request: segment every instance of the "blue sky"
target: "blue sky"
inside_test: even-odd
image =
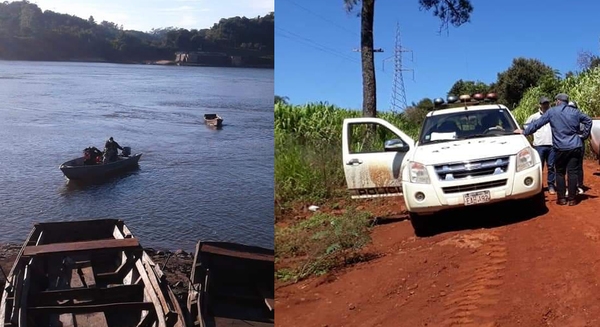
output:
[[[537,58],[563,73],[577,70],[577,53],[584,49],[599,55],[600,27],[597,23],[600,10],[600,1],[497,1],[471,0],[474,9],[470,22],[458,28],[450,27],[449,33],[438,34],[440,22],[431,12],[420,11],[418,0],[376,0],[374,34],[375,48],[383,48],[385,52],[376,54],[377,101],[379,110],[389,109],[392,86],[392,61],[386,61],[384,73],[382,69],[382,60],[393,55],[396,22],[400,23],[403,47],[413,50],[414,62],[410,62],[410,53],[404,57],[404,67],[415,70],[415,82],[410,72],[404,74],[407,99],[409,104],[425,97],[433,98],[445,95],[456,80],[479,80],[486,83],[496,81],[497,73],[507,69],[515,57]],[[275,94],[289,97],[292,103],[299,104],[316,101],[324,101],[348,108],[362,109],[362,82],[359,53],[351,50],[360,47],[360,19],[355,13],[349,14],[344,11],[343,0],[275,0],[276,20],[275,40],[276,44]]]
[[[87,19],[91,14],[98,22],[105,20],[122,25],[127,29],[147,31],[153,28],[173,26],[190,29],[194,28],[198,29],[210,27],[222,18],[239,16],[254,17],[259,15],[263,16],[274,10],[274,0],[76,0],[30,0],[44,10],[51,10],[57,12],[70,14]]]

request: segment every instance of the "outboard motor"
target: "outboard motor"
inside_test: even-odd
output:
[[[123,154],[121,155],[126,157],[130,155],[131,153],[131,148],[129,147],[123,147],[122,153]]]

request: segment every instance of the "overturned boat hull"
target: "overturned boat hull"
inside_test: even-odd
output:
[[[166,282],[160,269],[142,249],[137,240],[121,220],[108,219],[100,220],[36,224],[18,255],[4,287],[0,304],[0,327],[48,326],[52,327],[73,326],[99,326],[114,327],[128,326],[185,327],[185,322],[180,306]]]
[[[142,154],[134,154],[136,155],[126,157],[120,156],[118,158],[115,162],[105,164],[89,165],[84,165],[84,158],[82,157],[68,161],[63,164],[59,167],[66,177],[71,180],[96,180],[108,177],[137,168],[139,160]]]
[[[274,254],[273,250],[225,242],[199,242],[196,249],[190,281],[187,306],[195,326],[206,327],[235,326],[261,326],[265,327],[274,325],[274,286],[273,282],[274,264]]]

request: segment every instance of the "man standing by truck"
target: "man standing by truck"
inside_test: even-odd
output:
[[[556,96],[556,105],[550,109],[538,119],[534,121],[523,131],[518,130],[515,132],[530,135],[538,130],[546,124],[550,123],[552,134],[553,147],[555,151],[555,160],[556,186],[558,195],[557,204],[564,205],[568,204],[572,206],[577,204],[576,200],[578,179],[579,163],[581,159],[581,155],[583,139],[588,138],[592,124],[591,118],[575,108],[568,106],[569,99],[567,94],[561,93]],[[565,175],[568,170],[568,202],[565,196],[566,190]],[[580,128],[580,124],[583,124],[583,132]]]
[[[548,175],[547,179],[548,185],[548,190],[549,194],[556,194],[555,187],[555,169],[554,164],[555,154],[552,143],[552,131],[550,125],[546,125],[537,130],[533,135],[533,146],[540,156],[542,167],[547,163],[548,171]],[[526,127],[531,123],[539,118],[550,109],[550,103],[549,99],[545,97],[541,97],[539,104],[539,111],[531,115],[526,121],[524,126]]]
[[[583,161],[585,154],[585,139],[582,139],[583,143],[582,144],[582,150],[580,164],[578,179],[578,192],[579,194],[583,194],[585,190],[585,187],[583,182],[584,180]],[[569,106],[579,109],[578,105],[576,101],[569,101]],[[580,128],[583,131],[584,126],[581,124]]]

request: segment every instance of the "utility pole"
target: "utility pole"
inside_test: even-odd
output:
[[[394,60],[394,70],[392,91],[391,100],[391,110],[395,112],[402,112],[407,106],[405,88],[403,76],[403,71],[411,71],[414,82],[414,69],[403,69],[402,57],[404,52],[411,52],[411,61],[413,61],[413,51],[402,47],[401,43],[399,22],[397,23],[394,54],[393,56],[389,57],[384,60],[382,69],[385,71],[385,61],[392,59]]]

